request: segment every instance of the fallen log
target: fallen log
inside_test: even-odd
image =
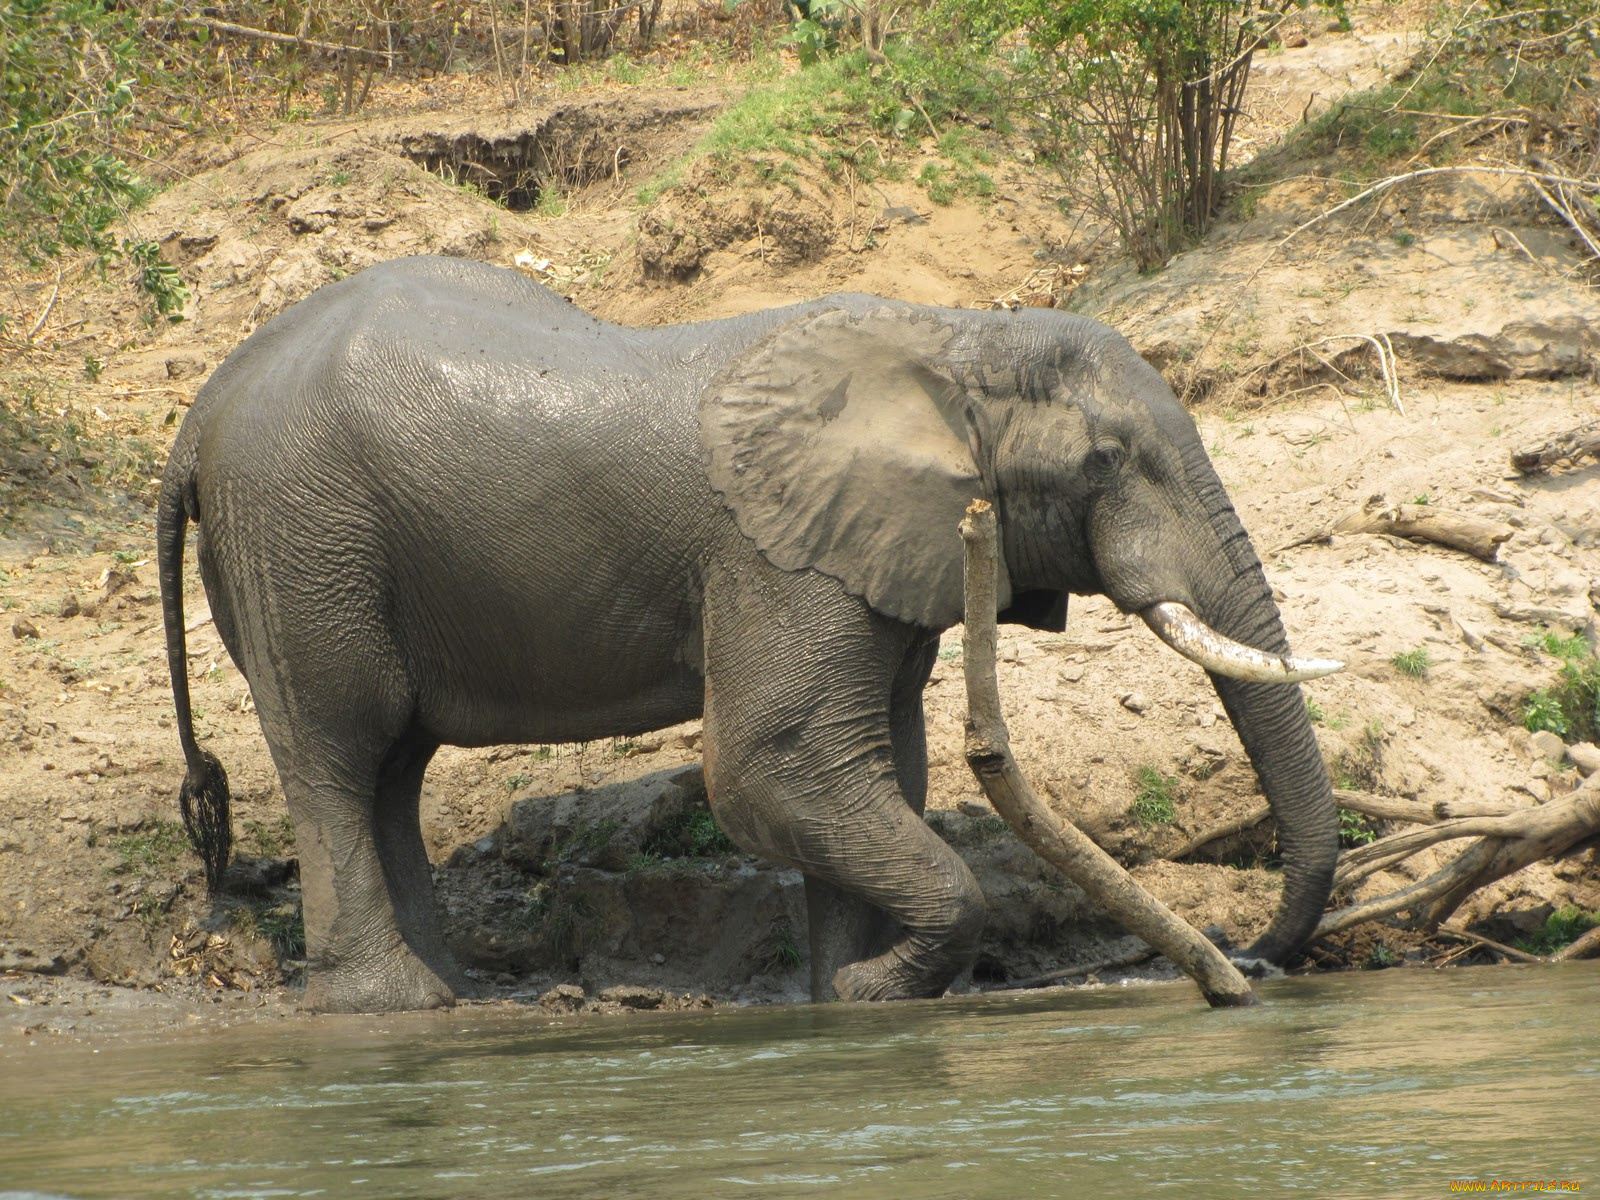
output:
[[[1588,456],[1600,457],[1600,421],[1591,421],[1537,446],[1513,452],[1510,457],[1512,467],[1520,473],[1529,474],[1545,471],[1562,462],[1574,464]]]
[[[964,757],[994,808],[1029,847],[1057,867],[1117,922],[1158,950],[1195,981],[1211,1006],[1244,1006],[1260,1003],[1246,979],[1218,948],[1164,906],[1081,831],[1043,804],[1018,768],[1009,748],[1009,734],[1000,707],[996,667],[996,635],[997,521],[990,503],[974,500],[959,528],[965,544],[965,622],[963,664],[968,704]]]
[[[1410,540],[1428,541],[1462,551],[1485,561],[1495,561],[1500,545],[1513,535],[1514,530],[1510,525],[1440,508],[1430,504],[1394,504],[1381,494],[1367,500],[1360,511],[1346,516],[1320,531],[1279,547],[1279,551],[1310,543],[1330,541],[1334,535],[1365,533],[1386,534]]]

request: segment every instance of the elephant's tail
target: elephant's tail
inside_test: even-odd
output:
[[[229,791],[226,773],[217,757],[199,747],[194,732],[187,663],[182,571],[188,521],[199,518],[196,486],[197,440],[180,432],[162,480],[157,513],[158,569],[169,667],[178,733],[188,769],[179,793],[180,810],[188,838],[203,861],[208,894],[217,895],[229,857],[232,839],[229,812]]]

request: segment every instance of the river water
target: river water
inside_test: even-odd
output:
[[[965,998],[881,1006],[837,1005],[554,1020],[537,1010],[473,1009],[385,1018],[300,1018],[276,1025],[98,1044],[0,1048],[0,1193],[81,1197],[642,1197],[816,1197],[903,1198],[1169,1196],[1433,1197],[1450,1195],[1453,1181],[1569,1182],[1600,1193],[1600,962],[1551,966],[1373,972],[1270,981],[1260,1009],[1207,1011],[1190,984]]]

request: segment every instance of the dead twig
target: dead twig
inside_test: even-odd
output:
[[[1162,905],[1082,832],[1043,804],[1018,768],[1009,748],[1009,735],[1001,711],[996,670],[997,556],[997,517],[987,501],[974,500],[959,528],[965,545],[965,622],[963,664],[968,703],[965,758],[993,807],[1029,847],[1060,869],[1109,915],[1159,951],[1194,980],[1211,1006],[1241,1006],[1260,1003],[1243,976],[1218,948]]]
[[[1073,978],[1141,964],[1156,957],[1158,952],[1146,946],[1137,951],[1113,958],[1061,969],[1017,981],[1007,982],[983,990],[987,992],[1012,991],[1045,986]]]
[[[45,325],[54,309],[60,293],[62,278],[62,265],[58,262],[54,286],[50,297],[42,312],[26,335],[25,342],[30,345]]]
[[[1451,938],[1487,948],[1516,961],[1528,963],[1542,963],[1550,961],[1543,957],[1525,952],[1485,937],[1461,929],[1446,925],[1441,925],[1436,932],[1437,935]]]

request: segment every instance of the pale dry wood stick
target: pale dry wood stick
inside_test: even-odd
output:
[[[974,500],[959,528],[965,545],[965,618],[963,664],[968,703],[964,757],[994,808],[1031,849],[1060,869],[1112,918],[1157,949],[1194,980],[1212,1007],[1253,1005],[1259,1002],[1246,979],[1221,951],[1134,881],[1115,861],[1072,824],[1061,819],[1039,799],[1018,768],[1009,748],[1009,735],[1001,711],[996,670],[997,519],[989,502]]]
[[[1502,801],[1478,801],[1467,799],[1442,800],[1431,803],[1346,789],[1335,789],[1334,795],[1339,806],[1372,818],[1424,825],[1431,825],[1441,821],[1471,817],[1501,817],[1532,806],[1531,800],[1526,806]]]
[[[1495,562],[1499,546],[1516,532],[1510,525],[1440,508],[1433,505],[1395,504],[1382,495],[1369,498],[1361,510],[1342,518],[1330,526],[1280,547],[1279,551],[1314,542],[1325,542],[1337,534],[1372,533],[1433,542],[1467,553],[1484,561]]]

